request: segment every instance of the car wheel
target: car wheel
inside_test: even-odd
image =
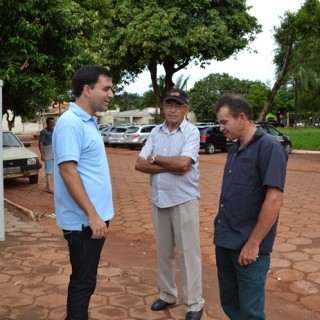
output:
[[[34,176],[30,176],[29,179],[30,184],[34,184],[38,183],[38,180],[39,176],[37,175],[32,175]]]
[[[287,154],[290,154],[292,150],[292,146],[290,144],[286,144],[285,147],[285,151],[286,149]]]
[[[215,145],[211,143],[207,143],[209,144],[205,145],[205,152],[208,154],[214,154],[216,150]]]

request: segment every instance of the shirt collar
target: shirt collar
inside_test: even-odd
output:
[[[69,110],[70,110],[76,114],[81,120],[85,122],[91,120],[93,120],[96,124],[97,122],[97,118],[94,116],[92,116],[86,112],[80,107],[75,103],[73,102],[71,102],[69,106]]]
[[[186,128],[187,124],[187,120],[185,119],[184,119],[183,120],[180,124],[178,128],[175,130],[174,131],[174,132],[178,130],[179,130],[183,133]],[[160,128],[164,131],[168,131],[168,128],[167,123],[165,120],[161,125],[160,123]]]
[[[257,130],[256,130],[251,138],[246,144],[243,148],[242,150],[246,148],[249,145],[255,141],[260,139],[265,133],[262,128],[258,127]],[[237,151],[240,144],[239,140],[237,140],[236,145],[236,147]]]

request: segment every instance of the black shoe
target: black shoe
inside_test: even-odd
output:
[[[151,310],[154,311],[160,311],[165,309],[169,306],[175,304],[175,302],[173,303],[169,303],[161,299],[159,299],[153,303],[151,307]]]
[[[200,320],[203,313],[203,308],[199,311],[190,311],[187,313],[186,320]]]

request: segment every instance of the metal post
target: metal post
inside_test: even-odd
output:
[[[4,241],[5,239],[4,216],[4,200],[3,187],[4,189],[3,180],[3,160],[2,133],[2,126],[1,124],[0,135],[0,159],[1,163],[0,170],[0,241]],[[1,120],[3,115],[2,110],[2,92],[3,82],[4,81],[0,80],[0,108]]]

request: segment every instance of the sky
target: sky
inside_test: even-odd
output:
[[[252,6],[250,14],[256,17],[258,21],[262,26],[262,32],[258,34],[255,40],[248,45],[259,53],[250,53],[244,50],[238,54],[236,59],[230,58],[222,62],[213,61],[203,69],[191,64],[186,68],[176,73],[173,78],[173,82],[181,75],[185,78],[189,77],[187,88],[189,91],[194,85],[194,83],[213,73],[226,73],[233,77],[254,81],[258,80],[264,83],[270,82],[272,85],[274,81],[275,67],[272,62],[274,54],[273,27],[280,25],[280,19],[286,11],[295,12],[299,10],[304,2],[303,0],[270,0],[266,1],[256,0],[247,0],[247,6]],[[149,89],[151,82],[149,71],[145,71],[132,83],[124,88],[125,92],[142,94]],[[158,69],[159,75],[164,74],[161,65]]]

